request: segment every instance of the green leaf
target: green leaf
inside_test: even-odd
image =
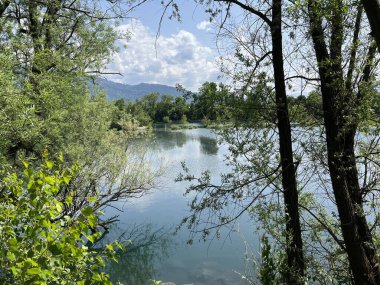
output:
[[[16,260],[15,254],[9,251],[8,250],[6,257],[7,255],[7,259],[12,262]]]
[[[93,236],[91,235],[85,237],[92,243],[94,243],[95,240]]]
[[[65,174],[63,177],[63,179],[66,184],[67,185],[68,185],[71,179],[71,176]]]
[[[39,268],[31,268],[29,269],[25,272],[29,275],[40,275],[41,271],[41,269]]]
[[[17,275],[19,270],[14,266],[10,267],[10,269],[11,270],[13,275]]]
[[[98,201],[98,199],[94,197],[88,197],[88,201],[92,203],[94,203]]]
[[[66,203],[69,207],[71,205],[73,200],[72,196],[68,196],[66,199]]]
[[[52,161],[46,161],[46,165],[48,169],[52,169],[52,168],[54,164]]]
[[[51,176],[47,176],[46,178],[45,176],[45,181],[50,185],[54,185],[55,183],[55,179]]]
[[[87,217],[93,214],[93,210],[92,207],[88,206],[82,210],[82,214]]]
[[[60,213],[62,212],[62,207],[60,202],[57,202],[56,204],[56,208],[59,214]]]

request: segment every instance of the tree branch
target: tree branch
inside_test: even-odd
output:
[[[232,3],[237,5],[247,11],[259,17],[271,27],[272,25],[272,21],[263,13],[257,10],[252,7],[241,2],[236,0],[215,0],[215,2],[223,2]]]

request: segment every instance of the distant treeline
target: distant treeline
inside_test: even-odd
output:
[[[179,86],[182,96],[161,95],[157,93],[148,94],[141,98],[133,102],[122,99],[115,100],[114,103],[119,111],[114,114],[114,127],[118,128],[117,124],[122,116],[129,115],[142,126],[148,126],[154,123],[165,122],[163,123],[178,122],[185,123],[189,122],[200,121],[221,123],[234,121],[245,122],[272,122],[276,121],[274,96],[271,96],[272,90],[267,86],[258,84],[253,91],[242,90],[238,92],[232,92],[229,86],[212,82],[205,82],[198,92],[191,92]],[[292,122],[301,124],[320,123],[323,118],[321,94],[317,91],[311,91],[307,95],[289,96],[288,101],[290,116]],[[369,102],[369,108],[376,114],[380,115],[380,99],[377,99],[373,102]]]
[[[142,98],[133,102],[122,99],[114,101],[114,103],[120,111],[119,117],[126,113],[130,115],[142,125],[149,125],[154,122],[181,122],[185,123],[189,121],[209,120],[212,121],[229,120],[229,116],[226,109],[227,103],[232,98],[232,94],[227,86],[210,82],[205,82],[196,94],[179,87],[183,95],[176,97],[169,95],[161,95],[157,93],[147,94]],[[116,117],[115,122],[119,121],[120,118]]]

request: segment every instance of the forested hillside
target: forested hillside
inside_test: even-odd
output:
[[[112,100],[123,99],[131,101],[135,101],[135,100],[140,99],[145,95],[153,93],[157,93],[163,95],[179,96],[180,92],[174,87],[160,84],[155,84],[141,83],[137,85],[131,85],[118,83],[114,82],[104,79],[97,79],[96,84],[103,88],[107,95],[107,99]]]

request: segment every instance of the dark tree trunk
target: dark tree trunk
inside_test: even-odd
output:
[[[304,284],[303,279],[304,275],[305,265],[303,254],[302,237],[300,220],[298,202],[298,197],[296,177],[296,172],[293,159],[293,155],[291,131],[287,101],[284,70],[284,61],[282,51],[282,0],[272,0],[272,21],[268,19],[266,15],[241,1],[235,0],[227,0],[223,2],[236,4],[245,10],[257,16],[270,26],[271,30],[273,65],[276,97],[277,125],[279,134],[280,146],[280,156],[282,175],[282,185],[284,194],[286,225],[286,249],[287,261],[286,284],[293,285]]]
[[[362,3],[366,12],[372,30],[372,34],[374,37],[376,41],[379,52],[380,52],[380,0],[361,0]]]
[[[345,89],[341,59],[342,57],[341,51],[343,38],[343,22],[341,10],[338,6],[331,24],[331,40],[330,55],[325,42],[325,36],[322,26],[322,20],[314,0],[309,0],[308,7],[310,20],[311,34],[318,63],[321,82],[321,89],[323,104],[324,122],[326,130],[326,138],[328,157],[328,165],[334,194],[339,214],[342,232],[355,285],[370,284],[380,284],[380,277],[375,248],[372,239],[366,219],[363,213],[363,206],[356,165],[354,146],[354,141],[357,125],[355,104],[351,104],[355,99],[353,93]]]
[[[303,249],[300,221],[298,202],[298,196],[296,178],[296,172],[293,160],[293,155],[291,133],[291,129],[288,110],[283,62],[282,43],[282,14],[281,0],[274,0],[272,10],[272,23],[271,27],[273,63],[275,86],[277,114],[277,121],[279,133],[280,156],[282,172],[282,183],[284,190],[285,211],[286,219],[287,258],[288,268],[286,274],[287,284],[303,284],[302,279],[304,275],[304,266]]]
[[[303,278],[305,265],[304,261],[301,229],[299,211],[298,196],[296,178],[296,172],[293,157],[291,129],[288,110],[283,62],[282,29],[282,0],[272,0],[272,21],[263,13],[242,1],[234,0],[219,0],[218,2],[234,3],[246,11],[251,13],[261,18],[271,29],[272,49],[277,115],[277,125],[279,133],[280,156],[282,175],[282,185],[284,193],[285,212],[286,220],[286,247],[287,261],[286,284],[291,285],[304,284]]]
[[[3,0],[1,4],[0,2],[0,18],[4,13],[6,9],[7,9],[10,4],[10,0],[5,0],[4,2]]]

